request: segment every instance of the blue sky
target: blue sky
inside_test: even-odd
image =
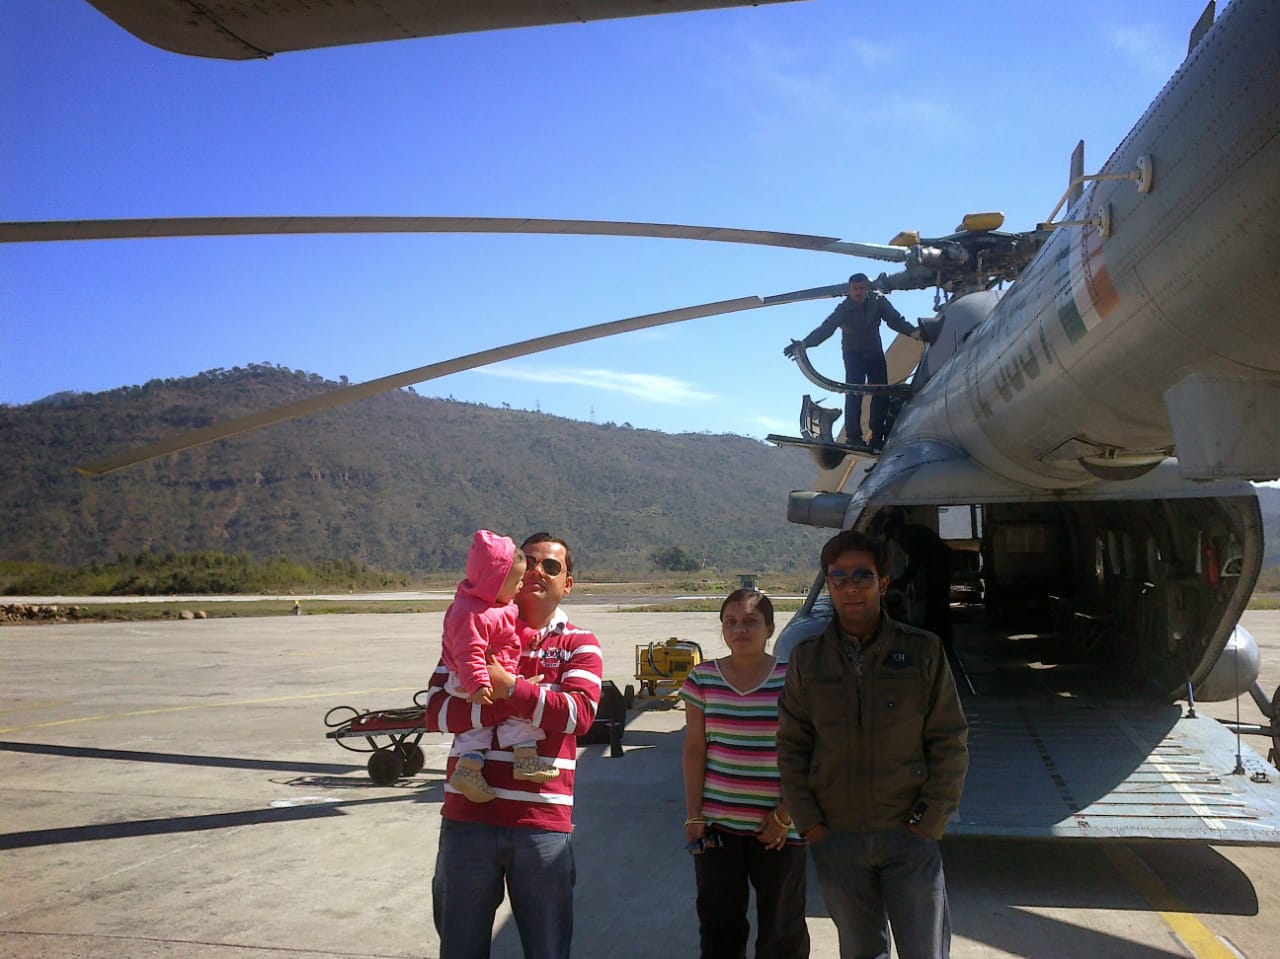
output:
[[[1070,151],[1083,137],[1089,171],[1099,166],[1180,62],[1203,0],[888,4],[829,0],[338,48],[237,63],[188,58],[154,49],[120,30],[82,0],[5,0],[0,9],[0,220],[186,215],[371,214],[515,216],[658,221],[813,233],[883,243],[902,229],[949,233],[966,211],[1002,210],[1015,230],[1048,216],[1065,187]],[[359,381],[521,339],[683,305],[839,283],[857,269],[876,275],[882,264],[817,253],[665,240],[545,237],[351,236],[156,240],[0,247],[0,403],[25,403],[61,390],[91,391],[260,361]],[[819,323],[835,300],[696,321],[544,354],[425,384],[419,392],[671,432],[794,433],[801,394],[813,390],[780,350]],[[930,292],[892,297],[908,318],[929,314]],[[834,339],[813,354],[819,369],[837,376],[840,350]]]

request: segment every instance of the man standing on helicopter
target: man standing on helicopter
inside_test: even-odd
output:
[[[865,273],[855,273],[849,279],[848,295],[822,323],[801,341],[794,341],[783,349],[786,357],[796,359],[798,342],[807,349],[820,344],[829,338],[837,328],[841,329],[846,382],[853,385],[883,385],[887,383],[886,360],[879,332],[881,320],[895,331],[918,339],[922,338],[919,329],[904,319],[883,294],[872,291],[870,281]],[[888,396],[874,396],[870,402],[870,446],[878,449],[883,443],[887,430]],[[861,428],[862,395],[858,393],[846,394],[845,409],[846,443],[860,443],[863,439]]]

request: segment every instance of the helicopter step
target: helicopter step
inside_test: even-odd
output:
[[[848,456],[877,458],[880,452],[879,446],[863,442],[851,443],[837,441],[833,434],[834,423],[842,414],[841,410],[821,406],[807,394],[803,397],[800,418],[800,437],[771,434],[765,440],[780,446],[800,447],[809,450],[815,461],[821,469],[834,469]]]
[[[770,434],[765,437],[766,441],[779,446],[797,447],[807,449],[816,454],[821,453],[825,454],[830,453],[842,458],[848,455],[879,457],[880,449],[865,443],[852,444],[817,438],[798,437],[775,434]]]

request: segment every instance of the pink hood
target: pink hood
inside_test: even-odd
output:
[[[497,595],[511,568],[516,547],[512,539],[481,528],[474,534],[465,567],[466,577],[458,586],[458,594],[465,594],[490,605],[495,602]]]

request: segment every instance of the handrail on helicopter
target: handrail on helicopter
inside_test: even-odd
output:
[[[806,348],[801,340],[793,340],[792,345],[795,349],[794,358],[797,365],[805,377],[819,387],[837,393],[854,395],[895,397],[906,399],[910,397],[912,390],[911,384],[854,384],[828,378],[817,371],[808,358]]]

